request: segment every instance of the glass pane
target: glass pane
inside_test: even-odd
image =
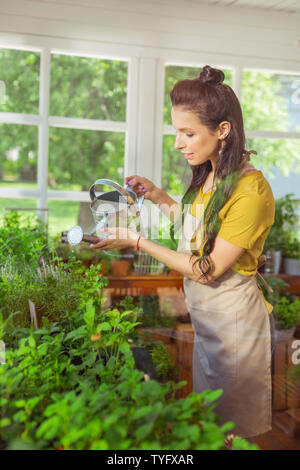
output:
[[[0,187],[16,187],[26,189],[33,189],[37,187],[37,165],[38,143],[38,127],[34,126],[7,124],[0,124]]]
[[[64,201],[48,200],[49,215],[48,220],[48,232],[50,236],[55,236],[59,242],[61,238],[61,232],[69,230],[73,226],[78,224],[78,213],[79,215],[80,202],[68,201]]]
[[[118,121],[126,121],[126,116],[127,71],[128,67],[127,62],[122,61],[52,54],[51,63],[50,114],[56,116]]]
[[[163,138],[163,156],[162,179],[162,189],[174,195],[182,196],[186,190],[190,181],[191,181],[192,173],[188,163],[184,158],[180,151],[179,151],[174,148],[175,140],[175,136],[171,135],[165,135]]]
[[[39,108],[39,89],[40,67],[40,54],[36,52],[5,49],[0,49],[0,79],[5,85],[5,92],[4,103],[1,99],[0,106],[0,112],[8,112],[21,113],[38,114]]]
[[[29,199],[1,198],[0,196],[0,223],[3,218],[5,214],[6,210],[15,209],[27,209],[25,210],[19,210],[20,214],[24,215],[27,217],[28,215],[32,215],[35,217],[37,214],[37,200],[35,199]],[[32,209],[32,211],[30,210],[26,210],[28,209]],[[0,187],[1,189],[1,184]]]
[[[247,139],[247,149],[257,150],[257,155],[251,154],[251,159],[250,163],[260,170],[265,171],[265,176],[274,177],[279,171],[284,178],[288,177],[292,172],[299,173],[300,171],[300,139],[266,139],[257,138],[253,139]],[[300,175],[298,175],[298,180],[297,189],[299,186],[299,181]]]
[[[124,176],[124,159],[125,133],[119,133],[58,128],[50,128],[49,157],[49,167],[48,184],[50,189],[55,189],[88,190],[91,185],[99,178],[108,178],[123,184]]]
[[[185,79],[193,79],[198,77],[201,71],[201,67],[177,66],[166,66],[165,87],[164,112],[164,124],[172,124],[171,117],[171,106],[170,93],[174,86],[177,81]],[[232,71],[228,70],[222,69],[225,75],[224,83],[229,84],[227,85],[232,86]]]
[[[286,131],[295,131],[300,132],[300,75],[283,75],[270,72],[248,71],[244,70],[242,74],[242,94],[241,99],[245,128],[251,130]]]

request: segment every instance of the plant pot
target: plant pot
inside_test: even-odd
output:
[[[296,329],[296,326],[291,327],[293,328],[285,329],[279,329],[275,328],[275,343],[277,343],[283,341],[287,341],[291,338],[292,338],[294,333]]]
[[[169,274],[171,276],[181,276],[181,274],[177,271],[173,269],[170,269]]]
[[[107,264],[105,259],[95,259],[91,261],[91,262],[92,265],[96,265],[101,264],[101,267],[99,273],[103,275],[106,274],[107,274]]]
[[[281,250],[269,249],[268,249],[265,254],[266,258],[266,262],[263,266],[263,272],[267,274],[271,274],[278,275],[280,272],[282,261],[282,254]]]
[[[88,269],[89,268],[91,264],[91,260],[89,259],[85,259],[87,260],[82,260],[82,264]]]
[[[284,257],[283,260],[283,269],[284,273],[292,275],[300,275],[300,264],[298,259],[294,258],[290,258]]]
[[[282,251],[280,250],[274,252],[274,275],[278,275],[281,271],[282,257]]]
[[[126,276],[128,275],[130,267],[130,261],[126,260],[114,260],[116,261],[112,261],[111,271],[113,276],[119,277]]]

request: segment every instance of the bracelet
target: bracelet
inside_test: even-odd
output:
[[[142,236],[143,235],[139,235],[138,240],[137,238],[136,250],[139,250],[139,242]]]

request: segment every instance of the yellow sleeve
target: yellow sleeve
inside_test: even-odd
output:
[[[266,199],[255,193],[245,193],[239,195],[226,210],[221,214],[225,206],[220,212],[220,217],[222,221],[218,236],[231,243],[246,249],[252,249],[254,246],[257,240],[269,226],[273,225],[273,216],[274,218],[272,203],[266,203]]]

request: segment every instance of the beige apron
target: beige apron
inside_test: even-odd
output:
[[[269,314],[266,306],[259,291],[255,276],[245,276],[235,272],[230,268],[216,280],[209,284],[205,285],[185,277],[184,282],[185,301],[189,312],[194,330],[193,375],[193,392],[200,393],[207,389],[223,389],[223,393],[218,400],[218,404],[214,410],[221,418],[220,425],[231,420],[235,423],[234,433],[242,437],[252,437],[266,432],[272,429],[271,342]],[[177,251],[188,253],[186,229],[179,240]],[[186,215],[184,227],[194,219],[190,213]]]

